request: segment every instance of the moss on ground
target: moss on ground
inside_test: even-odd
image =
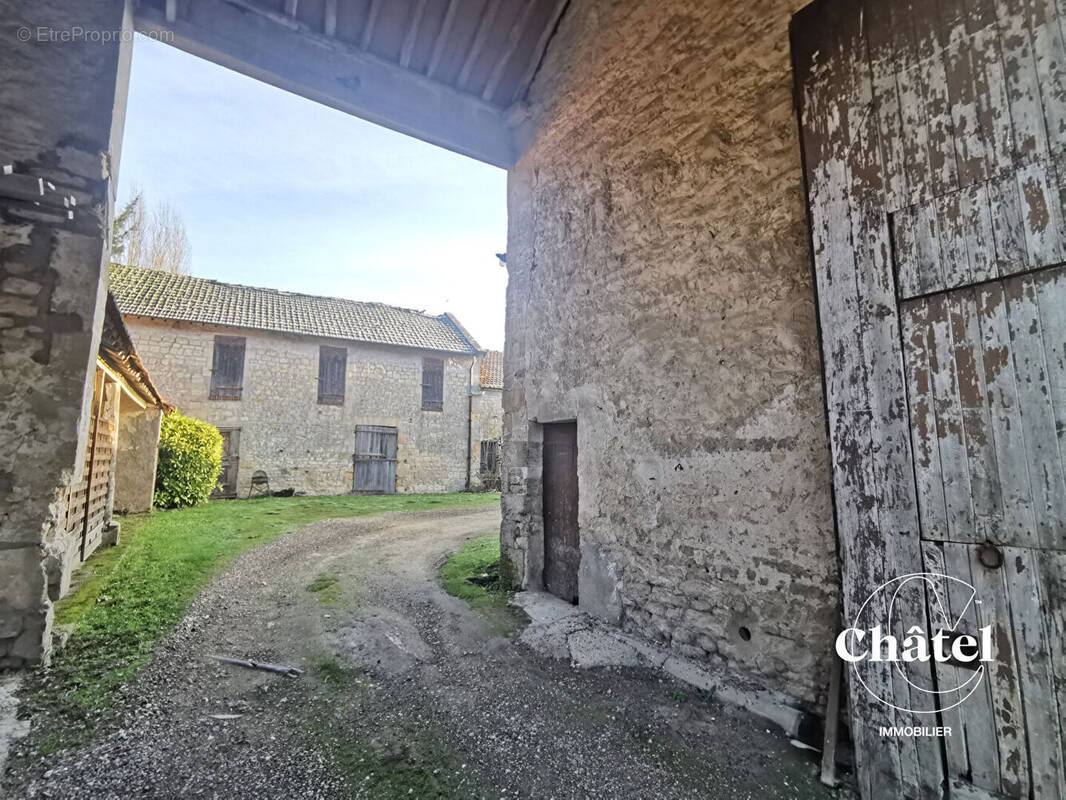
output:
[[[271,498],[213,502],[198,507],[131,516],[122,520],[122,543],[95,556],[83,568],[78,590],[57,604],[55,621],[70,631],[68,643],[54,656],[51,667],[32,672],[21,691],[20,715],[37,717],[35,738],[42,754],[83,741],[112,713],[111,706],[119,689],[130,681],[151,656],[157,644],[183,616],[190,601],[208,581],[240,553],[270,541],[293,527],[329,518],[360,517],[390,512],[485,506],[498,503],[498,495],[462,493],[446,495],[403,495]]]
[[[452,554],[441,568],[441,578],[443,586],[448,593],[465,601],[485,615],[494,629],[505,635],[510,635],[520,626],[522,619],[521,614],[507,604],[511,595],[511,584],[500,576],[500,554],[499,533],[494,532],[467,540],[456,553]]]
[[[315,578],[306,588],[310,592],[315,595],[320,602],[326,605],[336,605],[340,599],[340,585],[339,587],[340,576],[335,573],[322,573]]]
[[[378,800],[396,800],[413,798],[454,798],[467,796],[460,786],[462,772],[460,759],[439,732],[425,725],[413,726],[409,724],[375,726],[373,734],[366,733],[359,725],[365,723],[358,701],[365,689],[362,671],[335,655],[325,655],[315,660],[309,674],[319,682],[313,691],[316,701],[311,718],[311,731],[317,746],[327,756],[334,773],[345,781],[353,794]],[[339,715],[338,709],[348,709]]]

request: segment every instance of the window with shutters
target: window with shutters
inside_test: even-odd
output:
[[[319,357],[318,403],[323,404],[342,406],[344,402],[347,349],[321,345]]]
[[[442,359],[432,358],[424,358],[422,365],[422,410],[443,410],[443,389],[444,363]]]
[[[214,340],[214,350],[209,399],[216,400],[241,400],[245,351],[245,337],[216,336]]]

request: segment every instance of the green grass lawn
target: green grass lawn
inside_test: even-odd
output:
[[[129,681],[149,659],[157,643],[181,619],[189,603],[207,581],[242,551],[270,541],[293,527],[328,518],[368,516],[387,512],[432,510],[498,504],[499,494],[462,494],[269,498],[213,502],[194,508],[131,516],[122,520],[122,544],[98,553],[82,569],[77,590],[56,605],[55,622],[71,631],[68,643],[54,655],[50,669],[36,671],[24,687],[21,713],[39,715],[48,733],[40,738],[42,751],[84,740],[107,714],[118,689]]]

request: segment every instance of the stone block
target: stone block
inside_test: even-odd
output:
[[[0,283],[0,290],[8,294],[32,298],[36,298],[42,288],[41,284],[34,281],[16,277],[11,277]]]
[[[4,296],[0,294],[0,313],[12,317],[35,317],[38,313],[38,308],[36,303],[28,298],[8,295]]]
[[[40,545],[28,545],[2,550],[3,556],[0,560],[0,584],[3,600],[8,607],[16,611],[20,610],[33,612],[42,609],[46,605],[45,582],[45,574]]]

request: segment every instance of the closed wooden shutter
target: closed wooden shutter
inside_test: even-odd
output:
[[[240,400],[242,392],[245,345],[245,337],[215,336],[214,351],[209,399],[218,400]]]
[[[320,346],[319,363],[318,404],[344,405],[347,349],[325,346]]]
[[[443,410],[443,385],[444,363],[442,359],[432,358],[424,358],[422,369],[422,410]]]

